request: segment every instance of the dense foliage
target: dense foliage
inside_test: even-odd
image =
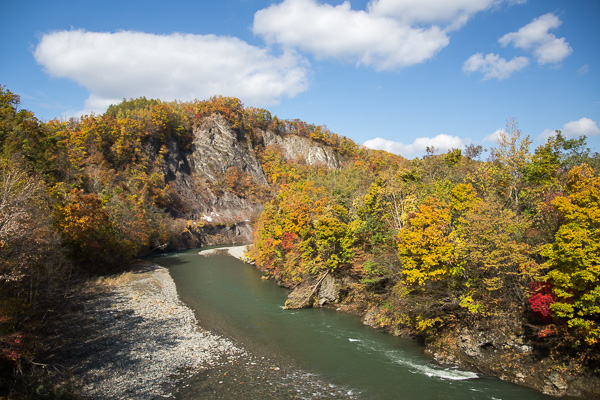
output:
[[[227,194],[265,206],[256,224],[252,256],[258,267],[288,287],[319,280],[328,274],[358,281],[351,296],[366,303],[380,305],[378,324],[391,330],[403,330],[429,338],[442,331],[474,321],[500,317],[517,318],[532,327],[538,344],[561,356],[574,356],[590,365],[600,360],[600,157],[586,149],[585,138],[567,140],[559,132],[531,153],[530,142],[512,121],[487,160],[481,161],[483,150],[479,145],[438,155],[432,148],[424,158],[410,161],[385,152],[369,150],[322,127],[295,120],[281,120],[262,109],[244,107],[238,99],[222,97],[184,103],[138,98],[110,106],[105,114],[60,121],[39,122],[31,112],[19,108],[19,97],[0,85],[0,388],[11,388],[15,377],[35,364],[36,336],[42,333],[45,320],[57,311],[82,277],[122,270],[132,258],[200,243],[195,239],[216,226],[187,209],[190,203],[199,199],[177,187],[171,168],[178,154],[194,151],[194,128],[216,113],[236,132],[242,133],[259,160],[269,185],[257,182],[251,174],[233,166],[211,180],[193,183],[217,197]],[[281,148],[265,145],[261,132],[269,131],[282,137],[296,135],[334,150],[342,162],[340,169],[331,169],[286,159]]]
[[[366,299],[366,304],[383,304],[379,313],[379,325],[394,331],[410,332],[427,340],[446,330],[481,320],[506,318],[520,321],[533,329],[537,345],[548,349],[558,357],[575,357],[588,366],[598,362],[600,338],[599,219],[600,194],[599,157],[585,148],[585,139],[566,139],[559,132],[531,154],[529,137],[523,137],[516,124],[510,121],[487,161],[479,161],[483,149],[474,146],[437,155],[431,150],[426,157],[408,162],[390,157],[379,159],[373,153],[356,159],[340,170],[313,171],[282,187],[277,197],[267,204],[257,226],[252,256],[259,267],[290,286],[303,281],[316,283],[326,271],[339,276],[349,276],[360,282],[354,298]]]
[[[35,365],[36,336],[43,333],[44,319],[60,311],[61,304],[86,276],[122,271],[133,258],[154,252],[200,245],[204,237],[239,222],[239,217],[214,221],[195,212],[190,206],[210,196],[218,199],[225,194],[259,205],[271,199],[282,185],[299,180],[310,169],[305,165],[292,165],[285,162],[280,149],[264,145],[261,132],[268,130],[279,136],[295,135],[331,147],[348,156],[363,150],[349,140],[332,133],[324,126],[311,125],[298,120],[279,120],[266,110],[243,106],[239,99],[222,97],[184,103],[142,98],[126,100],[110,107],[103,115],[86,115],[79,118],[41,122],[28,110],[20,109],[20,97],[0,85],[0,389],[10,388],[16,383],[10,379]],[[262,163],[270,186],[261,183],[252,174],[237,167],[218,172],[213,179],[204,181],[190,171],[183,188],[173,172],[193,153],[194,129],[216,114],[239,136],[247,138],[250,147]],[[329,238],[322,237],[313,251],[327,248]]]

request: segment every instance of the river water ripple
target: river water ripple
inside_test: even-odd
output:
[[[216,254],[209,257],[199,256],[197,250],[160,257],[156,262],[168,268],[182,301],[195,311],[201,326],[228,338],[248,352],[247,357],[227,362],[211,370],[195,375],[176,391],[175,398],[188,400],[195,399],[372,399],[443,400],[456,399],[541,400],[549,397],[525,388],[471,372],[437,366],[424,356],[420,347],[412,341],[394,337],[362,325],[358,317],[326,309],[282,310],[287,291],[277,286],[274,282],[261,279],[261,273],[254,268],[228,255]]]

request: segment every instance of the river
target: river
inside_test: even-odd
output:
[[[439,367],[423,355],[422,348],[412,341],[391,336],[363,325],[358,317],[327,309],[282,310],[287,292],[271,281],[262,279],[258,270],[228,255],[199,256],[196,250],[161,257],[155,261],[168,268],[176,284],[181,300],[194,310],[202,326],[230,339],[246,350],[251,356],[220,366],[189,378],[176,394],[178,399],[226,399],[230,398],[261,399],[266,398],[289,399],[329,398],[334,399],[390,399],[425,400],[472,399],[535,400],[552,398],[528,389],[468,371]]]

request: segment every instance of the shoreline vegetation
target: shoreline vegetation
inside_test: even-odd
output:
[[[423,157],[410,160],[382,151],[370,150],[328,129],[299,120],[283,120],[264,109],[244,106],[239,99],[219,96],[204,101],[170,102],[139,97],[109,107],[104,114],[44,122],[20,106],[20,98],[0,84],[0,396],[14,397],[36,392],[40,385],[30,375],[60,364],[52,361],[40,367],[41,357],[61,331],[66,336],[57,352],[71,353],[69,323],[78,327],[77,314],[86,308],[84,281],[122,272],[134,260],[154,254],[226,244],[254,243],[246,256],[269,278],[295,291],[297,302],[285,307],[334,306],[361,314],[368,323],[396,335],[415,337],[429,345],[437,362],[483,369],[487,373],[558,396],[600,397],[600,200],[600,153],[588,149],[585,137],[567,138],[558,131],[535,149],[515,121],[510,120],[493,148],[471,145],[442,154],[430,147]],[[64,324],[63,312],[73,313],[73,320]],[[41,374],[52,391],[52,378]],[[92,326],[84,326],[94,338]]]

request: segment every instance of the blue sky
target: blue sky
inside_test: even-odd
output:
[[[240,98],[246,106],[264,107],[280,118],[298,118],[310,123],[327,125],[331,130],[368,146],[385,149],[411,158],[422,155],[426,146],[434,146],[441,152],[470,143],[492,148],[494,136],[512,118],[537,147],[556,128],[571,138],[586,134],[590,148],[600,152],[600,2],[596,0],[391,0],[334,1],[296,0],[263,1],[255,0],[189,1],[117,0],[90,1],[0,0],[0,24],[1,44],[0,83],[21,97],[21,106],[34,112],[39,119],[66,118],[90,112],[102,113],[109,104],[133,97],[188,100],[221,94]]]

